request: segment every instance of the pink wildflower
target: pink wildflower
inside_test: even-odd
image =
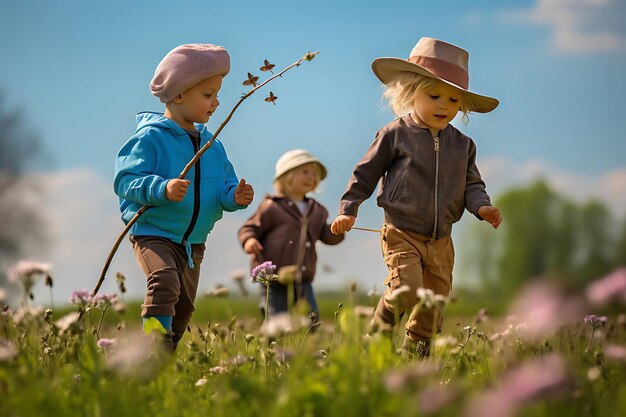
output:
[[[85,306],[91,302],[91,292],[83,289],[84,290],[75,290],[72,294],[69,299],[70,303],[79,306]]]
[[[264,285],[269,285],[269,283],[277,278],[276,273],[275,275],[276,267],[271,261],[265,261],[252,269],[251,274],[251,278],[253,282],[258,282]]]
[[[620,345],[612,344],[607,344],[604,348],[604,353],[605,357],[610,359],[626,361],[626,347]]]
[[[582,315],[584,303],[579,298],[567,296],[557,287],[547,282],[536,282],[526,287],[515,301],[510,313],[516,317],[520,323],[525,323],[520,333],[524,336],[531,339],[539,339],[549,334],[564,325],[573,323]]]
[[[512,416],[519,407],[532,401],[546,397],[551,397],[554,392],[562,388],[567,381],[567,372],[563,359],[555,353],[545,357],[532,360],[525,363],[518,367],[503,374],[497,386],[488,390],[470,402],[466,411],[466,417],[497,417]]]
[[[103,351],[107,352],[109,351],[116,346],[118,340],[114,339],[102,338],[97,341],[97,346],[103,350]]]
[[[621,301],[622,303],[626,303],[626,268],[622,267],[609,274],[604,277],[589,284],[586,289],[586,296],[589,302],[596,306],[603,306],[615,300]]]
[[[33,261],[22,260],[8,269],[7,272],[8,280],[11,282],[18,282],[19,280],[32,279],[38,275],[45,275],[49,273],[52,264],[44,263]]]

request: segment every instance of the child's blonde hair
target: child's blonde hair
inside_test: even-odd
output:
[[[398,75],[391,81],[386,84],[386,89],[382,97],[387,100],[394,114],[399,117],[405,116],[413,110],[413,104],[415,95],[420,91],[435,85],[437,83],[444,82],[437,79],[410,72],[405,72]],[[459,105],[460,110],[463,114],[462,119],[463,123],[467,125],[468,119],[469,107],[469,99],[466,94],[459,90],[461,97]]]
[[[284,194],[288,191],[288,187],[293,177],[295,170],[300,168],[306,164],[294,168],[286,172],[276,179],[273,184],[276,193]],[[309,164],[314,164],[316,168],[317,180],[317,185],[321,184],[322,176],[322,168],[318,163],[314,162],[309,162]],[[313,191],[313,192],[317,192],[317,186]]]

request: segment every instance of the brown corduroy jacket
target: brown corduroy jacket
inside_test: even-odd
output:
[[[242,248],[248,239],[255,238],[263,245],[262,260],[251,254],[251,269],[263,261],[270,261],[277,266],[277,270],[284,266],[297,264],[301,229],[303,217],[295,203],[289,199],[275,196],[267,196],[254,213],[239,230],[238,235]],[[302,281],[313,281],[316,271],[317,255],[315,245],[318,240],[329,245],[336,245],[344,239],[344,235],[335,235],[331,233],[330,228],[327,222],[328,212],[321,204],[312,199],[306,198],[308,205],[307,214],[308,218],[307,237],[304,247],[304,256],[302,264]]]
[[[435,239],[451,235],[452,223],[459,221],[465,208],[480,219],[478,209],[482,206],[490,206],[491,202],[476,164],[476,147],[473,141],[450,124],[440,132],[438,137],[434,139],[428,128],[419,127],[409,115],[395,120],[379,130],[373,143],[355,168],[340,203],[339,214],[357,216],[359,205],[370,196],[382,178],[382,184],[377,196],[377,204],[385,210],[385,221],[399,228]]]

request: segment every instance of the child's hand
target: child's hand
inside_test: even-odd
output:
[[[339,215],[333,222],[330,227],[333,234],[339,235],[351,230],[354,225],[356,220],[356,216],[344,215]]]
[[[257,254],[261,253],[263,249],[263,245],[255,238],[250,238],[245,241],[244,246],[244,251],[249,254]]]
[[[186,194],[190,181],[182,179],[172,179],[167,182],[165,195],[168,200],[178,202],[182,201]]]
[[[494,229],[498,228],[502,221],[502,217],[500,213],[499,209],[493,206],[481,206],[478,211],[479,216],[492,225]]]
[[[234,193],[234,200],[237,205],[243,206],[247,206],[253,201],[254,193],[253,187],[245,182],[245,179],[241,179]]]

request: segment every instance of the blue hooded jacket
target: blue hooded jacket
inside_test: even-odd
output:
[[[185,176],[190,182],[187,193],[181,202],[174,202],[167,199],[165,193],[167,182],[178,177],[195,153],[211,139],[212,135],[204,125],[196,125],[200,133],[200,144],[195,144],[190,135],[175,122],[158,113],[145,112],[137,114],[137,126],[135,134],[122,146],[116,158],[115,168],[114,189],[119,198],[119,203],[123,221],[127,224],[143,205],[151,206],[131,228],[130,233],[137,236],[146,235],[160,236],[185,245],[191,267],[191,244],[204,243],[215,222],[222,218],[223,211],[234,211],[248,207],[237,205],[234,200],[234,193],[239,181],[222,145],[217,139]]]

